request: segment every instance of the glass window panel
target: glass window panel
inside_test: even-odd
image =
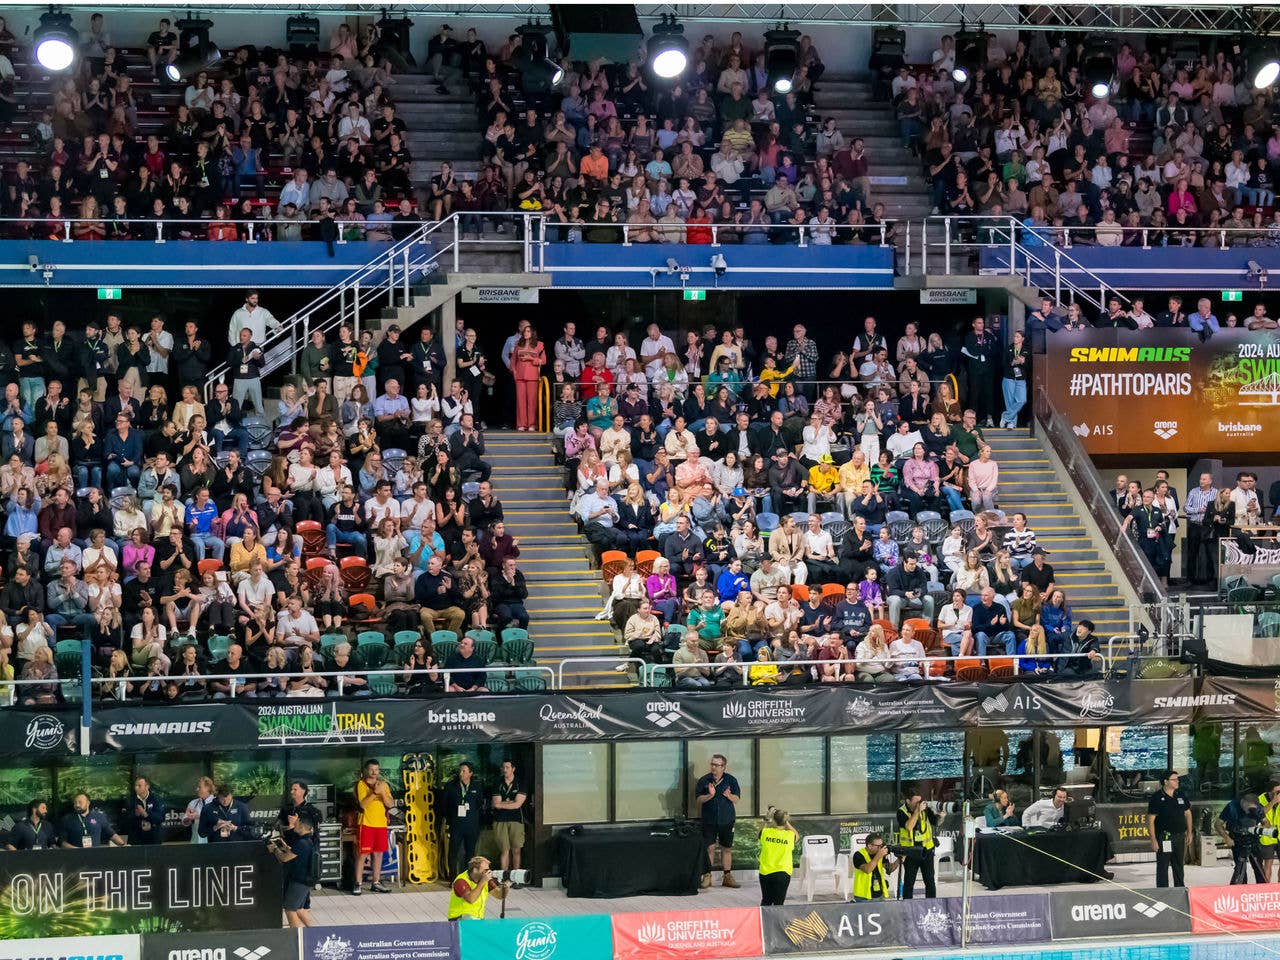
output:
[[[1188,797],[1198,800],[1230,799],[1232,795],[1233,769],[1235,750],[1233,724],[1207,721],[1188,725],[1173,725],[1172,730],[1173,751],[1171,767],[1182,772],[1181,788]]]
[[[876,813],[893,811],[897,804],[895,778],[896,738],[893,734],[874,734],[830,737],[831,760],[830,813],[835,814]]]
[[[615,820],[663,819],[682,815],[681,784],[681,752],[679,740],[629,743],[620,742],[615,745]]]
[[[825,746],[824,737],[810,737],[762,738],[759,743],[759,764],[762,783],[768,784],[768,796],[761,798],[766,807],[771,805],[794,814],[823,813],[823,784],[825,776]]]
[[[608,821],[608,792],[598,788],[608,780],[608,744],[596,744],[546,744],[543,749],[544,770],[555,773],[543,777],[543,817],[546,824],[567,824]]]
[[[47,765],[33,765],[28,761],[20,761],[0,766],[0,818],[9,817],[16,821],[26,816],[28,803],[37,798],[47,798],[56,818],[65,808],[54,801],[53,768]]]
[[[1066,785],[1077,794],[1098,799],[1099,772],[1105,764],[1106,751],[1101,748],[1102,727],[1078,727],[1043,732],[1044,739],[1052,742],[1050,747],[1056,747],[1060,758],[1060,767],[1053,771],[1043,765],[1038,795],[1044,796],[1048,790],[1059,785]],[[1118,750],[1118,728],[1113,728],[1109,740]]]
[[[933,733],[907,733],[900,736],[901,778],[905,790],[910,785],[915,786],[926,800],[949,801],[960,799],[964,769],[964,734],[946,731]]]
[[[694,798],[697,781],[709,771],[709,762],[712,754],[722,754],[728,759],[727,772],[735,777],[741,790],[741,798],[736,808],[737,818],[755,816],[753,796],[754,773],[751,740],[747,738],[686,741],[686,767],[688,775],[687,816],[697,820],[700,816],[699,807]]]
[[[997,788],[1006,790],[1017,805],[1025,805],[1032,797],[1035,769],[1035,753],[1033,732],[1029,729],[1007,729],[991,727],[980,727],[967,730],[965,741],[970,774],[969,799],[982,800]],[[1055,744],[1046,741],[1042,746],[1041,766],[1060,764]]]
[[[1238,724],[1238,738],[1237,753],[1240,759],[1240,780],[1242,788],[1262,792],[1275,780],[1280,772],[1280,724],[1242,724]]]
[[[364,757],[362,748],[334,746],[323,750],[296,749],[289,752],[289,779],[299,779],[313,785],[327,784],[334,786],[334,799],[350,797]],[[381,770],[383,775],[390,782],[399,766],[398,758],[394,768]]]
[[[1109,789],[1111,800],[1138,800],[1146,798],[1159,788],[1160,775],[1169,766],[1167,727],[1135,726],[1131,727],[1110,727],[1107,732],[1106,759],[1110,767]]]

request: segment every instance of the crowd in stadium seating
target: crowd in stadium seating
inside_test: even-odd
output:
[[[852,680],[884,681],[1013,671],[1015,656],[1026,671],[1088,674],[1097,668],[1099,643],[1090,621],[1072,616],[1069,600],[1024,514],[1000,507],[999,468],[983,433],[994,424],[997,382],[1029,373],[1021,335],[1004,350],[979,317],[965,341],[957,368],[939,339],[921,337],[911,322],[892,344],[869,316],[848,353],[822,359],[801,323],[783,345],[772,335],[758,348],[738,329],[692,333],[679,348],[653,323],[637,348],[602,328],[584,345],[571,323],[554,345],[555,428],[563,436],[570,509],[600,553],[611,591],[604,611],[638,658],[677,664],[676,683],[682,688],[741,683],[743,669],[752,683]],[[953,665],[925,664],[927,651],[969,658]],[[1017,424],[1020,400],[1000,413],[1001,426]],[[813,669],[778,664],[798,660],[831,661]]]
[[[64,694],[56,677],[79,677],[81,641],[90,643],[95,671],[122,682],[95,688],[105,698],[172,702],[212,696],[303,696],[486,689],[533,683],[519,668],[532,662],[519,539],[505,529],[503,505],[493,492],[483,438],[466,397],[440,400],[445,356],[428,330],[411,347],[393,326],[376,348],[344,326],[332,344],[317,332],[300,361],[307,380],[291,381],[265,405],[258,377],[262,342],[277,322],[252,291],[231,319],[229,342],[211,343],[193,320],[175,337],[158,315],[141,331],[113,313],[72,333],[57,319],[47,337],[25,322],[20,340],[0,349],[0,382],[6,383],[0,416],[0,492],[4,505],[5,584],[0,590],[0,678],[47,681],[18,689],[20,703],[53,703]],[[396,665],[396,675],[280,677],[279,673],[376,669]],[[207,400],[202,390],[212,361],[228,359],[230,383],[218,383]],[[487,678],[482,669],[491,661],[511,666]]]
[[[396,115],[393,68],[375,28],[356,38],[344,24],[334,31],[323,54],[300,57],[269,48],[240,47],[215,68],[173,85],[159,71],[177,38],[165,19],[140,47],[116,46],[103,16],[96,14],[74,71],[39,92],[23,78],[40,72],[31,64],[5,82],[22,94],[34,156],[7,166],[3,207],[9,236],[63,239],[252,239],[391,240],[418,223],[405,123]],[[267,200],[267,178],[286,181],[274,208]],[[11,40],[9,53],[22,64],[31,53]],[[17,117],[11,111],[0,120],[7,129]]]
[[[935,211],[956,216],[1011,216],[1022,220],[1033,240],[1108,246],[1274,246],[1280,243],[1280,211],[1275,210],[1275,183],[1280,171],[1280,131],[1274,124],[1272,90],[1255,90],[1239,55],[1223,48],[1189,61],[1120,43],[1115,51],[1117,82],[1107,97],[1095,99],[1084,77],[1084,38],[1051,46],[1046,34],[1033,34],[1032,45],[1019,41],[1009,50],[992,41],[988,64],[959,85],[952,76],[956,53],[952,37],[944,37],[928,69],[901,68],[890,84],[903,145],[918,153],[932,185]],[[992,240],[995,224],[978,227],[979,240]]]

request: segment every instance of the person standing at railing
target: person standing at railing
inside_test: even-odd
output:
[[[267,341],[269,333],[273,334],[283,329],[283,324],[266,308],[259,305],[259,293],[255,290],[248,290],[245,295],[244,305],[233,313],[230,323],[229,334],[229,343],[233,346],[240,344],[240,330],[248,328],[251,332],[251,339],[256,343],[261,344]]]

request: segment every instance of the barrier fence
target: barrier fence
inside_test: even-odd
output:
[[[1231,938],[1221,954],[1179,944],[1177,958],[1220,956],[1247,960],[1275,955],[1275,947],[1241,935],[1280,932],[1280,891],[1226,886],[1137,890],[1106,883],[1038,893],[980,895],[969,898],[966,910],[960,898],[843,902],[793,903],[777,907],[741,907],[637,913],[566,915],[456,923],[437,921],[234,931],[182,932],[8,940],[5,957],[22,960],[53,956],[107,956],[115,960],[167,960],[198,948],[202,957],[271,956],[273,960],[386,960],[388,945],[395,944],[397,955],[422,960],[490,960],[501,956],[530,960],[685,960],[689,958],[746,958],[907,949],[955,949],[964,944],[995,947],[1112,939],[1196,937],[1205,949]],[[1055,950],[1063,960],[1085,960],[1110,947],[1100,942],[1095,947]],[[323,912],[323,899],[312,909]]]

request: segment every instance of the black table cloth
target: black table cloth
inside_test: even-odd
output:
[[[609,898],[651,894],[682,895],[694,896],[698,894],[705,854],[696,823],[684,836],[678,836],[670,826],[586,829],[576,836],[565,832],[559,833],[561,873],[567,897]]]
[[[1104,831],[1095,829],[1066,831],[999,833],[979,833],[975,839],[974,860],[974,874],[987,889],[997,889],[1007,886],[1028,886],[1064,883],[1096,882],[1106,869],[1105,865],[1112,855],[1110,838]]]

